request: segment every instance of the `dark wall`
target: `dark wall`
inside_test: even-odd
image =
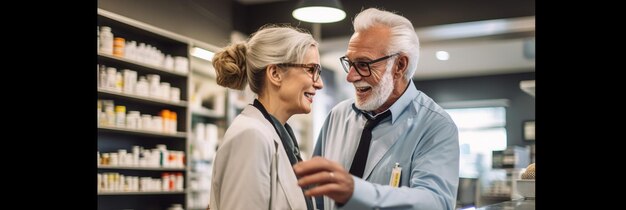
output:
[[[230,34],[233,29],[232,10],[233,0],[130,0],[98,0],[98,8],[106,10],[138,21],[146,23],[165,30],[220,47],[228,44],[230,40]]]
[[[341,3],[346,14],[346,18],[338,22],[321,24],[322,34],[322,39],[350,36],[353,30],[352,23],[354,16],[364,8],[376,7],[390,11],[394,11],[404,16],[410,20],[416,28],[436,25],[505,18],[531,16],[535,15],[535,0],[479,0],[469,1],[445,0],[342,0]],[[280,1],[263,4],[249,5],[244,5],[246,12],[235,16],[236,22],[244,22],[247,24],[243,25],[237,25],[239,31],[249,34],[255,31],[261,26],[267,23],[290,23],[291,25],[313,30],[310,23],[300,21],[292,17],[291,12],[298,6],[298,1],[294,0],[288,1]]]
[[[289,24],[311,30],[312,26],[310,23],[299,21],[292,17],[291,13],[299,2],[295,0],[272,2],[260,4],[244,5],[232,0],[98,0],[98,7],[179,34],[220,47],[228,44],[230,39],[230,31],[237,30],[249,35],[262,26],[269,23]],[[339,22],[322,24],[322,39],[350,36],[352,32],[352,20],[356,14],[364,8],[376,7],[396,12],[408,18],[416,28],[445,24],[494,19],[530,16],[535,16],[535,0],[484,0],[470,1],[442,0],[438,1],[426,0],[382,0],[342,0],[342,5],[347,14],[345,19]]]
[[[507,144],[525,146],[534,143],[522,140],[522,123],[527,120],[535,120],[535,98],[519,88],[520,80],[535,80],[535,72],[514,74],[498,75],[434,80],[414,81],[417,88],[432,98],[438,103],[472,100],[508,99],[510,104],[506,109],[506,118]]]

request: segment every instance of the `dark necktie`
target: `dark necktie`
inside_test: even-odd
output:
[[[377,116],[372,119],[368,119],[363,130],[358,147],[351,165],[350,172],[352,175],[363,178],[364,171],[367,160],[369,150],[372,136],[372,131],[375,126],[381,121],[392,113],[388,110],[383,113]]]

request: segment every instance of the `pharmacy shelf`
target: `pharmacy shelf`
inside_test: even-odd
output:
[[[156,167],[136,167],[118,166],[98,166],[98,169],[106,169],[125,170],[140,170],[159,171],[184,171],[187,169],[183,168],[176,168]]]
[[[192,159],[189,161],[196,162],[207,163],[211,163],[212,161],[212,159]]]
[[[213,172],[211,171],[201,172],[195,171],[191,171],[186,175],[190,178],[198,178],[205,175],[206,174],[210,174]],[[196,189],[195,191],[197,191]]]
[[[174,134],[164,133],[149,131],[122,128],[109,126],[103,126],[99,125],[98,128],[98,132],[109,132],[120,133],[133,134],[146,136],[157,137],[171,137],[185,139],[187,136],[186,132],[178,132]]]
[[[219,114],[212,110],[204,108],[192,108],[192,114],[205,117],[217,119],[220,119],[224,117],[224,114]]]
[[[188,192],[197,192],[195,193],[200,192],[210,192],[210,189],[188,189]]]
[[[157,195],[176,194],[185,194],[186,191],[157,191],[155,192],[98,192],[98,195]]]
[[[102,97],[109,97],[113,98],[130,100],[132,101],[144,103],[156,105],[166,105],[174,107],[180,107],[184,108],[188,106],[186,101],[174,102],[161,99],[147,97],[130,94],[121,93],[113,91],[100,88],[98,88],[98,94],[99,98]]]
[[[98,52],[98,57],[99,61],[110,62],[122,63],[129,66],[129,69],[136,70],[140,70],[144,72],[149,72],[161,75],[167,75],[181,77],[187,77],[189,73],[183,73],[171,71],[160,67],[124,58],[117,57],[105,54]]]
[[[202,70],[195,68],[193,69],[192,70],[192,75],[196,77],[208,78],[209,79],[215,80],[216,76],[213,69],[204,69]],[[197,66],[193,64],[196,62],[197,58],[193,57],[192,57],[191,62],[193,66]],[[211,71],[214,73],[209,72],[207,71]]]
[[[177,113],[177,128],[180,132],[173,134],[149,131],[129,129],[112,126],[98,126],[98,151],[114,151],[120,148],[128,148],[135,145],[150,148],[157,144],[164,144],[169,148],[185,152],[185,168],[98,166],[98,172],[119,172],[134,176],[145,177],[155,177],[160,173],[168,171],[184,172],[185,176],[184,185],[191,183],[188,175],[194,173],[192,166],[211,162],[197,162],[187,159],[192,157],[190,149],[192,136],[192,128],[195,123],[214,123],[219,127],[218,133],[226,129],[229,115],[227,106],[224,113],[217,114],[211,110],[194,110],[191,99],[193,88],[192,78],[198,79],[200,84],[207,83],[215,84],[215,73],[210,62],[194,58],[189,54],[192,47],[196,46],[211,50],[220,49],[201,42],[161,28],[98,8],[98,27],[108,26],[116,37],[120,37],[126,40],[153,46],[165,54],[187,58],[189,62],[189,71],[183,73],[169,69],[159,64],[150,64],[140,61],[97,52],[98,73],[99,77],[102,66],[115,68],[119,72],[127,69],[137,72],[137,79],[153,74],[159,75],[161,82],[166,82],[180,90],[180,102],[176,102],[132,94],[127,94],[106,89],[97,89],[99,100],[114,100],[115,105],[125,105],[127,110],[139,111],[143,114],[149,114],[156,116],[158,112],[164,109],[172,110]],[[175,203],[181,204],[187,209],[199,207],[197,199],[187,194],[196,196],[198,192],[185,189],[184,191],[148,192],[98,192],[98,209],[166,209]],[[228,98],[219,102],[227,105]],[[197,210],[205,210],[207,206],[202,206]],[[214,89],[226,93],[226,89],[218,89]],[[194,72],[194,70],[205,70],[202,72]]]

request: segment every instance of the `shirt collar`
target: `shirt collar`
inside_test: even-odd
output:
[[[418,95],[418,91],[412,80],[410,80],[409,84],[405,91],[397,101],[393,103],[391,107],[389,109],[391,113],[391,117],[392,119],[391,123],[393,124],[395,122],[399,115],[404,109],[404,108],[408,106],[414,98]],[[366,115],[368,119],[374,117],[376,117],[371,114],[371,112],[358,109],[353,102],[352,107],[357,113],[360,113]],[[378,113],[379,114],[383,113],[385,111]]]
[[[253,103],[252,105],[258,109],[267,120],[271,123],[272,123],[272,119],[271,119],[270,115],[264,107],[258,100],[259,99],[254,99]]]

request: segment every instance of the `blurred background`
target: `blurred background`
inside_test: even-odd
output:
[[[522,197],[515,190],[515,181],[528,165],[535,162],[535,2],[527,0],[498,1],[494,0],[467,1],[385,0],[339,0],[346,17],[336,22],[314,23],[298,20],[291,15],[301,1],[285,0],[98,0],[98,39],[100,48],[104,26],[109,27],[113,37],[125,36],[126,40],[144,41],[164,52],[169,51],[175,62],[185,63],[180,74],[156,73],[169,86],[179,88],[182,105],[174,104],[171,112],[177,112],[177,134],[170,136],[135,137],[136,133],[123,131],[130,125],[107,125],[100,123],[98,133],[99,180],[120,175],[159,178],[160,182],[169,181],[170,171],[145,172],[134,167],[103,166],[101,158],[106,154],[110,158],[111,154],[121,155],[119,150],[130,150],[137,146],[164,151],[181,151],[185,160],[179,170],[183,178],[182,190],[138,196],[133,194],[111,192],[110,187],[100,190],[103,185],[99,182],[98,209],[175,209],[177,204],[186,209],[205,209],[209,198],[212,156],[230,122],[255,96],[249,91],[231,91],[215,84],[215,73],[209,60],[212,53],[232,42],[244,40],[261,26],[270,23],[283,23],[308,29],[321,44],[322,76],[325,86],[316,96],[312,114],[293,116],[289,122],[295,131],[305,158],[309,158],[322,123],[330,109],[339,102],[353,96],[355,89],[345,80],[346,74],[340,66],[338,58],[344,55],[353,29],[351,25],[352,18],[364,8],[375,7],[395,12],[408,18],[413,24],[420,39],[421,49],[419,64],[413,79],[418,89],[427,94],[448,111],[459,127],[461,155],[460,177],[457,207],[478,207]],[[149,98],[145,106],[138,94],[115,93],[111,87],[103,86],[99,77],[99,116],[106,111],[100,109],[101,102],[123,104],[130,109],[157,114],[157,110],[172,105],[155,103]],[[111,56],[98,52],[98,70],[100,75],[102,66],[116,66],[122,75],[122,69],[130,69],[142,75],[142,65],[127,64],[130,54],[127,47],[125,57]],[[161,200],[151,207],[139,204]],[[168,138],[179,138],[183,140],[173,144]],[[154,138],[156,142],[146,143],[144,138]],[[208,58],[199,55],[206,50]],[[162,173],[169,173],[166,181]],[[148,78],[152,70],[146,70]]]

